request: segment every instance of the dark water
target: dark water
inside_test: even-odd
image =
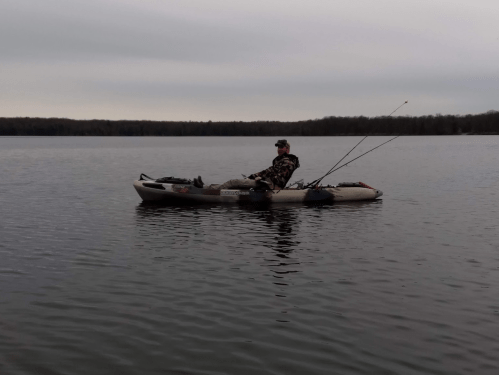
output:
[[[381,201],[317,206],[293,205],[259,206],[163,206],[142,204],[131,183],[142,172],[157,177],[172,175],[191,178],[201,174],[206,183],[220,182],[266,168],[275,154],[272,138],[0,138],[0,374],[493,374],[499,373],[499,256],[498,205],[499,136],[458,136],[450,137],[401,137],[333,174],[326,182],[361,181],[384,191]],[[324,173],[358,141],[358,137],[328,138],[291,138],[292,152],[299,156],[302,166],[292,179],[311,180]],[[351,156],[358,155],[390,138],[370,137]]]

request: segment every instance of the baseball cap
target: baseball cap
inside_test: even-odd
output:
[[[286,141],[288,140],[283,139],[282,140],[278,140],[275,145],[277,147],[285,147],[289,148],[290,146],[290,144]]]

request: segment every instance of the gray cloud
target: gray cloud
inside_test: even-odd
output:
[[[255,120],[260,119],[293,120],[335,115],[382,115],[400,101],[410,99],[402,114],[418,115],[436,113],[475,113],[497,108],[499,52],[499,33],[496,23],[499,5],[495,0],[466,3],[448,3],[425,0],[400,2],[394,0],[372,1],[314,1],[284,0],[243,2],[211,1],[100,0],[74,1],[50,0],[7,0],[0,3],[0,98],[4,104],[0,116],[59,116],[81,118],[132,118],[190,120]]]
[[[112,58],[122,59],[156,59],[215,62],[235,60],[240,60],[266,49],[278,50],[286,45],[286,40],[278,35],[266,35],[258,30],[240,30],[233,26],[206,22],[197,22],[167,14],[158,14],[147,12],[136,12],[132,9],[109,8],[104,6],[94,7],[89,6],[85,13],[72,11],[51,13],[40,9],[38,11],[9,9],[3,11],[0,17],[0,44],[2,48],[1,60],[88,60]],[[10,17],[14,13],[17,17]]]

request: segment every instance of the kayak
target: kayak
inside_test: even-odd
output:
[[[383,195],[382,191],[373,188],[361,182],[353,183],[343,183],[333,186],[322,186],[315,188],[287,188],[279,190],[260,190],[256,189],[242,190],[233,189],[219,190],[195,187],[191,180],[172,177],[166,177],[159,179],[153,179],[141,173],[140,179],[133,182],[134,187],[143,201],[167,201],[171,203],[188,201],[202,203],[276,203],[337,202],[354,201],[373,200]]]

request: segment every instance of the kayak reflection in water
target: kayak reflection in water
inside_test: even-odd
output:
[[[236,179],[230,180],[222,184],[212,184],[206,187],[209,189],[219,190],[224,189],[241,189],[260,188],[266,185],[271,189],[275,190],[279,190],[284,188],[295,170],[300,167],[298,157],[289,153],[290,151],[290,144],[284,139],[276,142],[278,156],[272,161],[272,166],[260,172],[252,174],[244,179]],[[194,186],[201,188],[205,185],[199,175],[198,178],[194,178]]]

